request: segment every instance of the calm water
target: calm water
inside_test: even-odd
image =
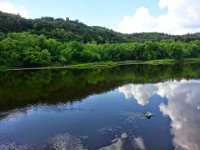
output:
[[[33,71],[16,71],[0,72],[0,150],[14,149],[21,150],[27,149],[84,150],[170,150],[174,149],[181,150],[200,150],[200,144],[200,64],[178,64],[176,65],[161,65],[157,66],[151,65],[142,65],[124,66],[112,68],[79,70],[55,70]],[[150,119],[143,117],[146,112],[150,112],[156,115]]]

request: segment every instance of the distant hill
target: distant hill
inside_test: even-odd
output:
[[[24,32],[24,31],[32,33],[39,35],[43,34],[48,38],[52,38],[58,41],[65,42],[76,41],[86,43],[96,42],[97,44],[112,43],[122,43],[140,41],[158,41],[166,39],[181,40],[179,41],[189,42],[195,40],[200,40],[200,33],[183,35],[179,36],[170,35],[162,33],[140,33],[128,34],[124,34],[110,30],[106,28],[97,26],[88,26],[82,23],[77,20],[73,21],[68,18],[64,19],[60,18],[46,17],[35,19],[26,19],[18,15],[6,13],[0,11],[0,32],[1,40],[3,35],[12,32]]]

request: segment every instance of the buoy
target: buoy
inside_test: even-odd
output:
[[[148,119],[149,119],[153,116],[155,115],[149,112],[147,112],[144,116]]]

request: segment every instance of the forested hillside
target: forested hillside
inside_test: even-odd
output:
[[[44,17],[37,19],[25,19],[18,15],[8,14],[9,13],[4,13],[0,11],[0,32],[4,33],[15,32],[28,32],[39,35],[43,34],[48,38],[52,38],[62,42],[77,41],[85,43],[91,42],[95,42],[99,44],[110,43],[115,43],[132,42],[144,40],[156,41],[166,39],[171,39],[189,42],[193,40],[200,40],[200,34],[191,34],[180,36],[174,36],[166,34],[160,33],[146,33],[124,34],[120,33],[101,27],[95,26],[91,27],[86,25],[82,23],[77,20],[73,21],[68,18],[64,19],[60,18],[55,19],[52,17]]]
[[[169,58],[178,59],[192,57],[200,57],[200,33],[177,36],[160,33],[146,33],[124,34],[120,33],[101,27],[91,27],[82,23],[77,20],[73,21],[68,18],[64,19],[60,18],[55,19],[51,17],[45,17],[37,19],[25,19],[18,15],[16,15],[0,12],[0,66],[19,67],[51,66],[52,65],[65,65],[70,64],[91,62],[106,61],[142,60],[164,59]]]

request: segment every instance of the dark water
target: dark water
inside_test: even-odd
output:
[[[175,65],[142,65],[124,66],[112,68],[79,70],[55,70],[33,71],[16,71],[0,72],[0,150],[15,149],[19,150],[30,149],[81,150],[85,149],[94,150],[170,150],[174,149],[181,150],[200,150],[200,64],[177,64]],[[156,114],[151,119],[147,119],[143,116],[147,111]]]

